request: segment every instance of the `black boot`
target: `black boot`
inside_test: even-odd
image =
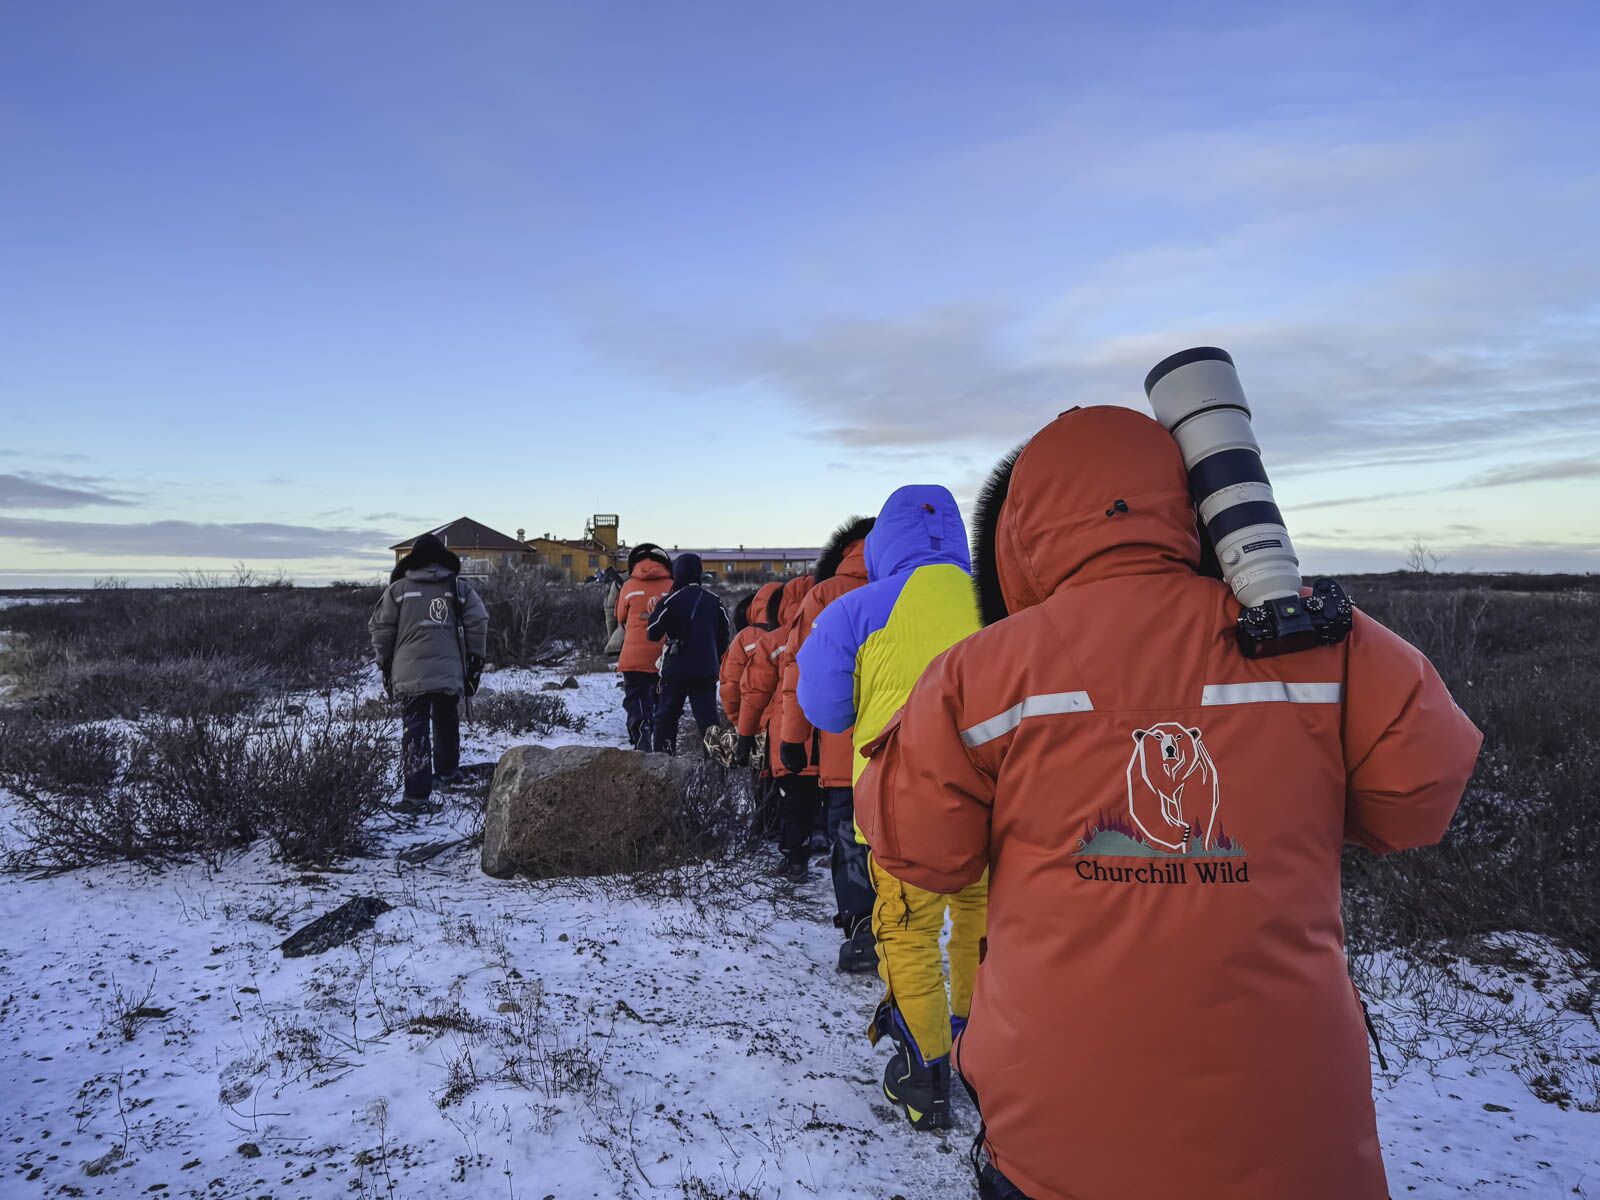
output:
[[[806,882],[810,877],[808,865],[805,859],[799,859],[784,855],[780,859],[773,872],[777,877],[789,882],[798,884]]]
[[[950,1084],[950,1070],[947,1056],[926,1065],[919,1063],[906,1042],[898,1042],[893,1056],[886,1067],[883,1083],[884,1095],[898,1108],[904,1112],[914,1129],[929,1131],[950,1128],[949,1100]]]
[[[870,918],[861,918],[854,922],[853,931],[841,947],[838,958],[838,970],[847,973],[861,973],[876,972],[878,964],[874,937]]]

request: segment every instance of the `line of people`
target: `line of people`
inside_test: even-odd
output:
[[[720,656],[720,695],[744,762],[753,757],[776,813],[783,874],[806,877],[819,812],[826,811],[843,969],[877,968],[886,988],[867,1035],[895,1043],[882,1090],[917,1129],[949,1127],[949,1087],[959,1078],[981,1116],[973,1157],[981,1196],[1001,1200],[1116,1200],[1181,1194],[1235,1200],[1383,1200],[1388,1194],[1376,1126],[1363,1007],[1349,977],[1340,911],[1340,851],[1348,843],[1382,854],[1439,841],[1473,771],[1481,738],[1422,653],[1359,611],[1346,641],[1270,658],[1246,658],[1233,636],[1241,608],[1209,554],[1178,445],[1158,422],[1126,408],[1099,407],[1066,411],[999,464],[980,497],[971,547],[951,493],[938,485],[899,488],[873,521],[851,520],[836,533],[814,574],[758,590]],[[666,601],[665,555],[629,574],[617,616],[651,630],[649,588],[680,630],[702,610],[692,599]],[[692,691],[687,673],[651,709],[630,699],[630,732],[654,720],[661,745],[671,696]],[[623,670],[647,670],[653,659],[634,654]],[[949,980],[939,943],[948,925]]]

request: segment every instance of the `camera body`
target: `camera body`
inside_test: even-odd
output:
[[[1149,371],[1144,386],[1156,416],[1180,446],[1199,517],[1214,545],[1225,578],[1244,607],[1236,630],[1241,650],[1249,658],[1262,658],[1342,642],[1352,628],[1353,608],[1341,585],[1330,579],[1316,579],[1310,597],[1302,598],[1300,565],[1263,464],[1251,422],[1251,413],[1230,354],[1216,347],[1198,347],[1173,354]]]

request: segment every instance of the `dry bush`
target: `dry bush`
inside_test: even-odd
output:
[[[555,692],[480,692],[473,700],[473,720],[489,731],[521,735],[530,733],[547,734],[558,728],[580,733],[586,728],[587,720],[582,715],[572,713],[562,696]]]
[[[241,711],[273,692],[327,689],[352,679],[371,660],[365,622],[379,595],[376,589],[271,587],[191,587],[171,589],[94,589],[72,603],[22,605],[0,610],[0,631],[8,635],[0,669],[15,680],[17,696],[43,715],[86,720],[144,715],[224,714]]]
[[[540,569],[501,566],[487,576],[469,580],[482,599],[489,615],[488,660],[499,666],[550,666],[574,651],[599,654],[604,648],[606,633],[603,612],[604,588],[597,584],[572,584],[559,574]]]
[[[283,709],[249,717],[146,718],[124,735],[33,718],[9,718],[0,732],[0,784],[15,797],[22,840],[7,856],[11,869],[52,872],[116,860],[159,862],[198,856],[212,865],[265,833],[281,856],[294,861],[321,862],[364,849],[367,822],[387,797],[394,768],[391,742],[361,723],[335,713],[331,704],[317,716]]]
[[[1379,859],[1357,849],[1345,852],[1347,920],[1353,949],[1464,941],[1499,930],[1547,934],[1600,965],[1600,821],[1600,738],[1595,737],[1595,713],[1600,710],[1600,599],[1592,595],[1422,592],[1372,589],[1360,598],[1363,608],[1411,638],[1440,665],[1458,702],[1485,734],[1484,752],[1455,819],[1440,846]]]

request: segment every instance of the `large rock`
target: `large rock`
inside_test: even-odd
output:
[[[519,873],[536,878],[613,873],[648,862],[650,848],[663,842],[695,766],[685,759],[594,746],[572,745],[554,748],[532,745],[507,749],[496,768],[487,803],[481,867],[489,875],[503,879]]]

